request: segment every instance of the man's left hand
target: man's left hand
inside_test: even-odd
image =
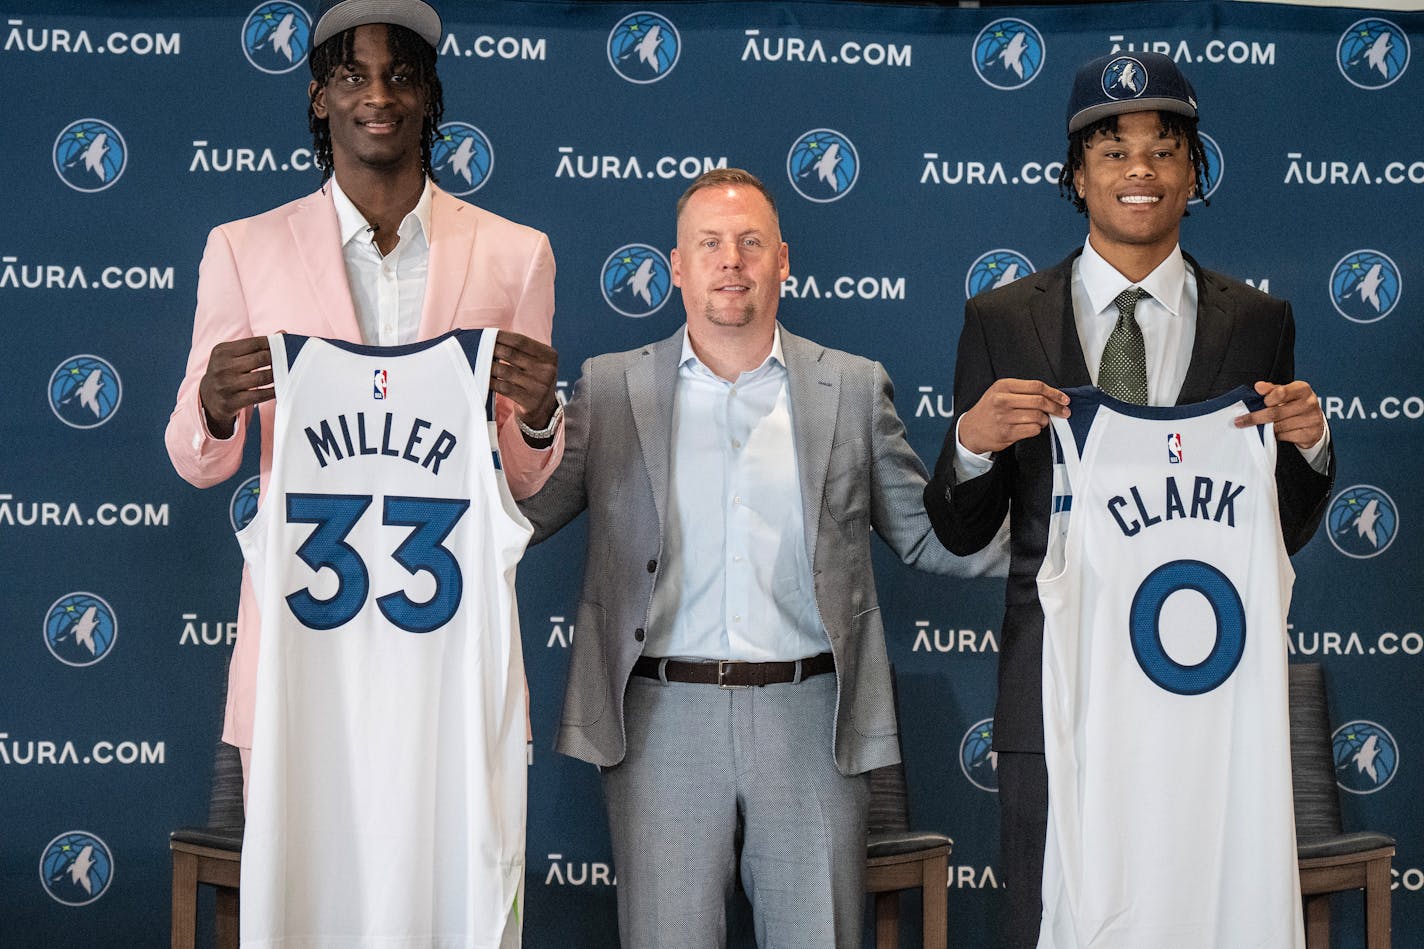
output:
[[[1255,391],[1264,397],[1265,408],[1237,418],[1236,427],[1247,427],[1269,422],[1274,424],[1274,432],[1278,441],[1294,444],[1305,450],[1317,444],[1325,434],[1325,420],[1319,400],[1309,383],[1298,380],[1282,385],[1262,381],[1255,384]]]
[[[529,337],[507,330],[499,330],[496,340],[490,385],[495,392],[508,398],[514,403],[517,417],[531,428],[538,430],[547,427],[557,405],[556,391],[558,356],[552,347]]]

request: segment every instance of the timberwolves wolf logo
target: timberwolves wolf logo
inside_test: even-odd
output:
[[[610,307],[622,315],[634,318],[650,316],[662,307],[669,294],[671,286],[671,272],[669,263],[662,253],[652,247],[642,244],[629,244],[614,252],[603,265],[601,282],[603,297]]]
[[[1369,485],[1355,485],[1340,492],[1332,502],[1327,515],[1327,527],[1332,544],[1343,554],[1356,559],[1371,558],[1383,552],[1392,542],[1397,532],[1397,509],[1391,498],[1379,488]]]
[[[115,127],[105,121],[89,118],[73,122],[61,132],[54,143],[52,161],[57,174],[65,184],[78,191],[89,193],[105,190],[117,181],[126,168],[127,150],[123,138]]]
[[[296,4],[280,0],[261,4],[250,13],[243,26],[242,43],[244,54],[252,66],[265,73],[278,74],[290,72],[304,63],[310,48],[311,34],[311,21],[304,9]]]
[[[1004,18],[989,24],[976,37],[973,48],[974,67],[981,80],[992,87],[1003,90],[1018,89],[1030,83],[1041,71],[1045,53],[1045,45],[1041,34],[1028,22],[1015,18]]]
[[[1336,264],[1331,277],[1330,287],[1332,302],[1339,313],[1351,321],[1359,323],[1371,323],[1386,317],[1396,307],[1401,289],[1400,270],[1390,258],[1377,250],[1363,249],[1348,254]]]
[[[440,125],[432,150],[431,159],[434,170],[443,174],[442,180],[449,193],[459,196],[472,193],[480,189],[490,177],[494,162],[492,147],[488,139],[480,129],[468,123],[453,121]]]
[[[1381,789],[1390,782],[1396,773],[1398,762],[1398,746],[1390,733],[1380,725],[1367,721],[1353,721],[1341,726],[1332,735],[1332,744],[1337,783],[1344,790],[1357,794],[1369,794]]]
[[[42,884],[49,895],[58,902],[71,906],[81,906],[93,902],[103,895],[113,880],[113,862],[108,846],[99,838],[84,831],[71,831],[58,836],[47,845],[41,857],[39,871]]]
[[[959,761],[963,773],[972,784],[986,791],[997,793],[997,754],[992,750],[993,718],[987,718],[971,726],[962,739],[959,751]]]
[[[117,624],[113,609],[101,598],[88,592],[75,592],[62,597],[51,606],[46,616],[44,627],[45,643],[54,657],[67,665],[81,667],[95,664],[106,657],[112,649],[117,633]]]
[[[1337,66],[1348,81],[1359,88],[1370,90],[1381,89],[1394,83],[1407,68],[1410,56],[1410,44],[1406,33],[1392,22],[1374,17],[1355,22],[1342,34],[1337,47]]]
[[[1203,195],[1196,195],[1190,199],[1189,204],[1199,203],[1203,197],[1210,198],[1217,189],[1221,181],[1224,170],[1224,162],[1220,147],[1216,141],[1204,133],[1199,133],[1199,137],[1202,143],[1205,155],[1206,174],[1205,191]]]
[[[802,196],[814,202],[825,203],[840,199],[853,188],[858,178],[859,168],[858,154],[852,142],[839,132],[825,128],[809,131],[796,140],[788,154],[787,165],[788,175],[793,186]]]
[[[966,297],[971,298],[984,291],[1006,285],[1034,271],[1034,266],[1025,256],[1016,251],[1007,249],[996,249],[981,255],[971,266],[966,276]]]
[[[229,506],[230,522],[235,533],[240,531],[248,525],[256,514],[259,505],[260,485],[260,475],[254,475],[243,481],[233,493]]]
[[[607,55],[612,68],[623,78],[631,83],[644,84],[660,81],[673,70],[680,55],[680,36],[671,21],[656,13],[643,11],[630,14],[618,22],[610,32],[607,43]]]
[[[96,355],[75,355],[63,362],[54,370],[49,385],[49,401],[53,412],[64,423],[76,428],[94,428],[104,424],[113,417],[121,401],[122,389],[118,374],[107,361]]]
[[[1129,56],[1121,56],[1111,61],[1104,70],[1101,77],[1101,87],[1105,95],[1114,100],[1131,99],[1141,97],[1147,90],[1147,71],[1139,60]]]

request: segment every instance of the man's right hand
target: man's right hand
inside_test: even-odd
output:
[[[245,408],[273,399],[275,395],[272,385],[271,354],[268,340],[264,335],[215,345],[211,353],[206,371],[199,387],[199,394],[209,431],[214,437],[227,438],[232,435],[238,414]]]
[[[957,429],[959,442],[965,450],[980,455],[1003,450],[1023,439],[1035,436],[1048,424],[1050,416],[1069,417],[1068,395],[1040,381],[1003,378],[994,382],[975,405],[961,416]]]

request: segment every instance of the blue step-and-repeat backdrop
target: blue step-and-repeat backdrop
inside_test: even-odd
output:
[[[1416,281],[1424,280],[1424,66],[1410,59],[1424,37],[1424,14],[1207,2],[959,10],[810,2],[511,2],[446,3],[440,62],[450,140],[473,148],[436,155],[444,188],[549,233],[558,261],[556,339],[566,386],[585,357],[667,336],[684,318],[666,279],[676,197],[706,167],[747,166],[776,191],[793,264],[780,309],[789,329],[885,363],[914,447],[931,464],[954,413],[950,383],[964,299],[988,286],[1055,263],[1083,241],[1085,222],[1058,193],[1066,93],[1077,64],[1111,50],[1161,50],[1181,63],[1199,91],[1211,172],[1210,207],[1192,206],[1183,245],[1201,261],[1295,304],[1299,374],[1321,393],[1338,448],[1340,476],[1325,527],[1300,556],[1288,639],[1293,658],[1326,664],[1346,823],[1395,833],[1395,945],[1424,946],[1424,742],[1419,684],[1424,663],[1424,543],[1414,489],[1424,448],[1424,359]],[[189,345],[199,257],[210,226],[269,208],[317,188],[305,118],[311,0],[211,3],[11,0],[0,26],[1,337],[6,360],[0,458],[0,946],[162,946],[169,922],[169,829],[202,820],[236,613],[240,555],[231,530],[254,510],[256,457],[229,483],[199,492],[174,475],[162,439]],[[1002,581],[949,582],[914,574],[881,549],[878,570],[891,656],[897,666],[914,823],[952,835],[950,945],[987,946],[1001,899],[990,731]],[[538,947],[615,946],[614,878],[595,769],[551,752],[582,566],[583,530],[577,525],[528,555],[518,578],[537,745],[530,775],[527,944]],[[1361,947],[1356,900],[1337,898],[1337,946]],[[645,257],[657,276],[642,295],[616,289]],[[61,871],[84,846],[93,847],[83,879]],[[836,148],[834,175],[812,161]]]

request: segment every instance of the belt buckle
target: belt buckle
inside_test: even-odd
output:
[[[725,682],[730,666],[737,664],[737,661],[731,660],[718,660],[717,679],[717,684],[720,689],[738,689],[749,688],[749,685],[742,685]]]

